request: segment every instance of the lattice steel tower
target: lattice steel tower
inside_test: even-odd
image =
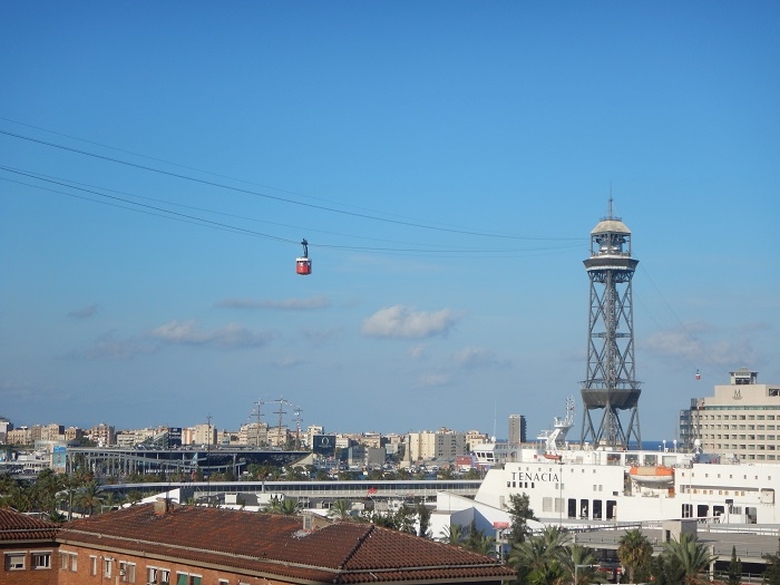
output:
[[[583,406],[582,444],[591,440],[594,446],[626,447],[633,438],[641,448],[638,406],[641,389],[635,377],[632,288],[632,279],[638,260],[631,258],[631,232],[620,219],[612,215],[612,201],[610,197],[607,217],[603,218],[590,233],[590,258],[584,261],[590,282],[590,309],[588,333],[587,372],[581,391]],[[630,411],[628,423],[624,429],[619,417],[619,411]],[[599,413],[593,411],[600,411],[601,420],[594,424],[594,413],[598,420]]]

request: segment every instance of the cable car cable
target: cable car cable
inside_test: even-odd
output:
[[[0,135],[3,135],[62,150],[129,167],[196,183],[300,206],[333,213],[381,222],[448,233],[505,239],[547,241],[571,240],[575,238],[543,238],[492,233],[444,227],[416,222],[384,218],[367,214],[347,211],[310,203],[296,201],[291,199],[189,176],[149,166],[122,160],[116,158],[62,145],[47,141],[6,131],[0,129]]]
[[[244,233],[290,243],[295,242],[289,238],[277,236],[228,224],[135,201],[122,197],[101,192],[98,187],[88,188],[79,183],[70,183],[63,179],[57,179],[43,175],[0,165],[0,170],[87,193],[112,200],[154,211],[154,215],[162,217],[169,215],[185,218],[191,223],[207,224],[227,230]],[[439,250],[420,247],[412,247],[399,248],[395,247],[355,246],[318,243],[318,248],[393,253],[413,253],[431,255],[458,254],[507,254],[564,250],[580,246],[579,243],[570,243],[562,245],[528,249],[470,249],[444,248]],[[263,221],[255,219],[160,200],[144,196],[124,194],[128,196],[215,214],[251,221]],[[95,200],[85,197],[50,189],[45,189],[51,192],[76,197],[80,199],[95,202]],[[34,188],[43,188],[32,184],[16,182]],[[118,207],[127,209],[131,208],[114,204]],[[424,244],[414,244],[418,246],[424,246]]]

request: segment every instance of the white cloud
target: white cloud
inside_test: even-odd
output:
[[[306,363],[304,359],[297,356],[287,356],[289,357],[282,358],[273,362],[272,365],[278,368],[284,369],[299,366]]]
[[[155,344],[143,341],[134,337],[122,338],[114,331],[109,331],[98,339],[88,348],[84,350],[79,350],[68,353],[65,357],[71,359],[84,360],[128,360],[140,355],[146,355],[154,353],[157,350]]]
[[[339,339],[343,337],[343,330],[340,328],[329,328],[331,329],[315,330],[305,330],[301,333],[308,342],[317,347],[322,346],[331,341]]]
[[[422,388],[441,387],[450,384],[451,380],[451,375],[444,373],[428,373],[420,376],[417,381],[417,386]]]
[[[316,310],[330,307],[330,301],[326,296],[319,295],[307,298],[294,298],[283,300],[260,299],[256,300],[252,299],[226,299],[216,303],[219,307],[235,309],[261,309],[284,310]]]
[[[394,306],[381,309],[363,321],[362,330],[363,334],[372,337],[415,338],[421,338],[446,334],[454,325],[457,319],[450,310],[446,309],[431,313],[415,311],[408,307],[399,304]]]
[[[692,335],[692,331],[707,332],[709,328],[700,324],[695,324],[682,329],[659,331],[640,341],[639,347],[660,357],[693,364],[706,364],[730,367],[739,367],[747,363],[754,363],[760,359],[751,344],[749,339],[730,337],[726,340],[712,340],[704,341]]]
[[[175,320],[164,324],[148,333],[151,337],[165,343],[171,344],[188,345],[208,347],[215,347],[223,349],[236,349],[262,346],[274,336],[268,333],[257,334],[244,327],[234,323],[210,331],[202,329],[193,321],[180,322]]]
[[[71,311],[67,314],[70,317],[81,319],[85,319],[89,318],[93,316],[97,313],[100,308],[98,304],[92,304],[85,307]]]
[[[466,347],[458,352],[455,356],[457,363],[464,368],[473,368],[487,366],[505,366],[507,363],[499,359],[496,353],[488,349],[476,347]]]
[[[428,354],[428,345],[415,345],[409,349],[408,353],[410,358],[415,361],[424,359]]]

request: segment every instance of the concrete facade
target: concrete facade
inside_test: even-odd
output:
[[[751,462],[772,462],[780,460],[780,384],[758,384],[758,372],[742,368],[730,373],[730,384],[714,386],[714,395],[693,400],[687,416],[691,435],[705,453],[717,454],[726,459],[735,459]]]

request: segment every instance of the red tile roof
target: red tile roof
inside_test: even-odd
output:
[[[6,542],[15,541],[29,541],[44,540],[53,541],[56,533],[57,525],[51,522],[47,521],[25,514],[19,512],[11,508],[0,508],[0,541]]]
[[[97,548],[112,547],[140,553],[175,557],[194,564],[208,563],[292,579],[302,579],[338,584],[397,581],[495,581],[515,578],[515,573],[488,557],[411,535],[365,523],[347,522],[337,523],[309,532],[302,530],[302,519],[296,517],[192,506],[176,507],[163,515],[155,515],[154,504],[135,506],[67,523],[60,530],[58,540],[63,543],[81,544]]]

